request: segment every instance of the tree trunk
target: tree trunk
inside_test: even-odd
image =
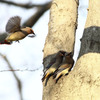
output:
[[[74,91],[76,96],[75,98],[77,97],[77,99],[73,99],[74,100],[99,100],[100,98],[100,92],[99,94],[100,90],[100,0],[89,0],[89,4],[88,13],[87,19],[84,31],[82,39],[81,47],[79,55],[78,60],[73,71],[72,70],[72,74],[76,77],[72,77],[76,79],[75,80],[74,84],[76,84],[73,90]],[[72,100],[71,98],[70,100]]]
[[[49,28],[49,32],[47,36],[44,48],[44,58],[43,60],[44,68],[46,67],[52,58],[53,57],[56,55],[54,54],[61,50],[63,50],[69,52],[73,51],[74,47],[75,36],[75,32],[77,25],[77,14],[78,0],[53,0],[52,5],[50,11],[50,17]],[[66,89],[70,86],[69,85],[67,82],[71,81],[73,79],[68,79],[71,78],[71,75],[67,75],[69,76],[65,76],[60,79],[56,85],[54,81],[52,78],[52,76],[49,80],[46,87],[44,85],[43,90],[43,100],[66,100],[68,98],[67,96],[70,92]],[[68,91],[69,93],[67,93]]]
[[[89,2],[89,6],[87,19],[84,32],[82,39],[82,42],[80,51],[78,59],[74,68],[69,74],[68,76],[64,76],[59,80],[57,84],[54,84],[54,83],[51,77],[50,79],[47,86],[43,88],[43,100],[99,100],[100,98],[99,92],[100,92],[100,51],[100,10],[100,1],[98,0],[90,0]],[[75,25],[70,25],[64,21],[61,19],[65,19],[71,21],[73,21],[72,19],[74,18],[74,20],[75,22],[76,20],[76,16],[77,8],[75,5],[74,7],[70,4],[72,4],[71,1],[73,0],[65,0],[66,2],[65,4],[64,0],[55,0],[52,5],[51,12],[50,22],[49,27],[49,33],[47,37],[45,46],[44,51],[44,57],[46,57],[51,54],[52,54],[61,49],[68,51],[74,50],[73,49],[74,40],[72,43],[71,47],[70,45],[69,47],[69,41],[73,41],[70,39],[73,37],[75,30],[74,31],[75,28],[72,29],[74,30],[68,28],[70,28]],[[69,13],[67,11],[67,16],[63,16],[62,15],[62,11],[60,7],[64,8],[65,12],[67,8],[62,7],[66,4],[70,5],[69,9],[70,12]],[[70,7],[72,7],[73,7],[75,13],[74,12],[75,15],[71,20],[69,20],[70,17],[66,19],[66,18],[67,17],[71,15],[69,14],[73,12],[71,11],[70,11]],[[69,29],[69,31],[67,30],[66,35],[64,35],[62,39],[60,37],[62,36],[60,35],[66,33],[63,31],[64,27],[66,27],[65,29]],[[64,22],[67,24],[65,25],[59,24],[60,20],[63,24]],[[56,9],[57,12],[58,10],[57,14],[53,16],[53,12],[54,14]],[[60,15],[61,17],[58,16],[58,15],[60,11]],[[59,21],[55,18],[56,17],[58,17]],[[60,6],[58,3],[60,2]],[[71,31],[73,32],[70,33],[70,30]],[[54,40],[54,44],[53,46],[53,42]],[[66,46],[64,45],[66,42]],[[48,61],[50,60],[46,60],[46,62]],[[64,4],[62,3],[61,2],[64,2]],[[59,28],[56,27],[60,26],[59,27]],[[46,63],[43,64],[46,65]],[[66,40],[65,38],[66,36]],[[57,39],[58,37],[58,41]]]

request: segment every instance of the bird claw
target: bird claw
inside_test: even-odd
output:
[[[20,43],[18,39],[16,42]]]

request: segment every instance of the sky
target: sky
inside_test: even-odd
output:
[[[36,37],[32,38],[27,37],[24,39],[20,41],[20,43],[15,42],[11,45],[0,45],[0,53],[1,53],[6,56],[14,69],[19,69],[22,71],[17,71],[15,72],[19,79],[21,80],[22,84],[22,90],[23,100],[42,100],[42,89],[43,89],[41,80],[42,76],[43,72],[42,74],[43,64],[42,66],[43,52],[42,52],[44,45],[46,36],[47,36],[48,31],[49,13],[49,9],[38,21],[32,28],[34,31],[36,35]],[[17,86],[17,83],[12,73],[13,72],[6,71],[9,70],[7,63],[0,56],[0,70],[6,70],[2,72],[0,72],[0,99],[5,100],[20,100],[19,98],[19,94]],[[32,9],[21,9],[20,7],[16,7],[3,4],[0,4],[0,22],[3,24],[0,24],[0,33],[5,32],[5,26],[7,22],[10,17],[18,15],[19,16],[22,18],[22,23],[30,17],[36,10],[36,8]],[[76,32],[75,51],[74,59],[76,60],[77,58],[80,47],[80,39],[82,36],[86,19],[87,14],[88,0],[80,0],[79,11],[78,10],[79,15],[78,20],[78,28]],[[38,4],[44,3],[51,0],[10,0],[8,1],[12,1],[20,3],[26,3],[28,2]],[[32,70],[34,71],[29,71]]]

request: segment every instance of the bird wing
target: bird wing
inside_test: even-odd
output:
[[[45,73],[56,61],[56,60],[55,56],[54,58],[52,58],[48,65],[44,68],[43,72]]]
[[[56,69],[54,73],[53,77],[54,79],[57,75],[59,73],[66,69],[68,66],[68,64],[62,64],[59,66],[60,67]]]
[[[6,32],[11,33],[15,32],[20,30],[20,26],[21,18],[18,16],[14,16],[16,17],[11,17],[8,21],[6,27]]]

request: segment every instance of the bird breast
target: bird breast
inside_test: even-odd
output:
[[[5,39],[8,41],[15,41],[23,39],[23,38],[27,36],[21,32],[17,32],[9,34],[7,38]]]

